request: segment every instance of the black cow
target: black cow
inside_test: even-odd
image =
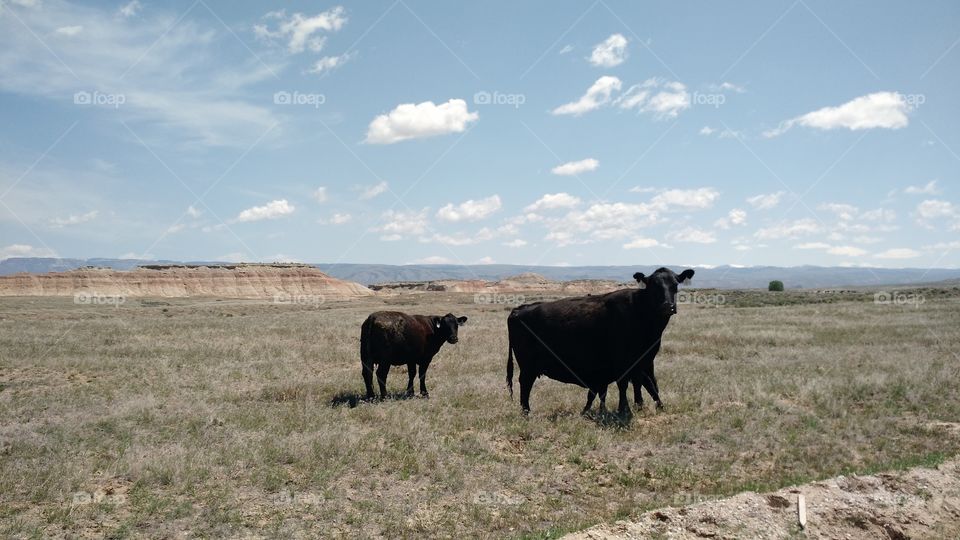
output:
[[[406,393],[413,396],[414,390],[413,383],[417,368],[419,368],[420,394],[427,398],[428,393],[425,383],[426,371],[432,359],[446,341],[454,345],[458,340],[458,327],[466,323],[467,317],[457,317],[452,314],[440,316],[409,315],[401,312],[379,311],[368,316],[361,327],[361,355],[362,373],[368,399],[374,397],[372,381],[375,364],[381,398],[386,398],[386,380],[391,366],[407,365],[409,378]]]
[[[653,370],[653,360],[659,349],[662,334],[671,316],[676,313],[676,297],[678,284],[693,277],[695,271],[689,268],[678,275],[666,268],[660,268],[649,277],[639,272],[633,276],[642,287],[635,289],[625,289],[601,295],[570,298],[524,305],[515,308],[508,318],[509,347],[507,366],[507,383],[512,395],[513,362],[515,354],[519,369],[520,401],[525,414],[529,412],[529,395],[534,382],[541,374],[559,381],[581,385],[589,390],[586,412],[592,403],[594,393],[604,395],[610,382],[617,382],[619,391],[619,412],[623,415],[630,413],[625,391],[631,380],[646,387],[656,401],[660,402]]]

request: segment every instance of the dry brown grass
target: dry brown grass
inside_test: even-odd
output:
[[[531,417],[524,419],[504,388],[507,306],[475,305],[470,295],[433,294],[314,307],[249,301],[131,300],[120,307],[73,305],[70,299],[0,298],[0,534],[4,536],[225,536],[229,535],[382,537],[546,536],[640,513],[647,509],[833,476],[934,463],[959,452],[960,440],[935,424],[960,420],[960,297],[948,291],[917,307],[873,304],[871,294],[835,302],[756,307],[755,296],[730,293],[725,307],[684,306],[667,331],[657,370],[667,412],[640,411],[626,428],[578,416],[586,393],[577,387],[540,379],[533,389]],[[388,303],[409,312],[469,315],[458,345],[443,347],[427,375],[431,399],[391,400],[350,407],[350,397],[363,391],[358,354],[359,326],[366,315]],[[389,390],[405,387],[405,369],[393,370]]]

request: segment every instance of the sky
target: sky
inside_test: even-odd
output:
[[[908,4],[870,1],[636,2],[623,1],[431,2],[412,0],[309,2],[0,0],[0,258],[28,256],[413,264],[661,265],[960,267],[960,4],[949,0]]]

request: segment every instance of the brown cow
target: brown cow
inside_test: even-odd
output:
[[[406,391],[407,395],[414,395],[413,381],[419,367],[420,394],[424,397],[429,397],[424,378],[431,360],[445,342],[455,344],[458,340],[458,327],[467,322],[467,317],[457,317],[452,314],[440,316],[409,315],[401,312],[379,311],[368,316],[361,328],[361,365],[367,400],[374,397],[372,382],[375,364],[381,399],[386,397],[386,379],[391,365],[407,365],[409,378]]]

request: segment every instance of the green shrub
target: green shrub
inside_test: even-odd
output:
[[[780,292],[784,291],[784,286],[783,282],[778,280],[774,280],[769,283],[768,287],[768,291],[773,291]]]

